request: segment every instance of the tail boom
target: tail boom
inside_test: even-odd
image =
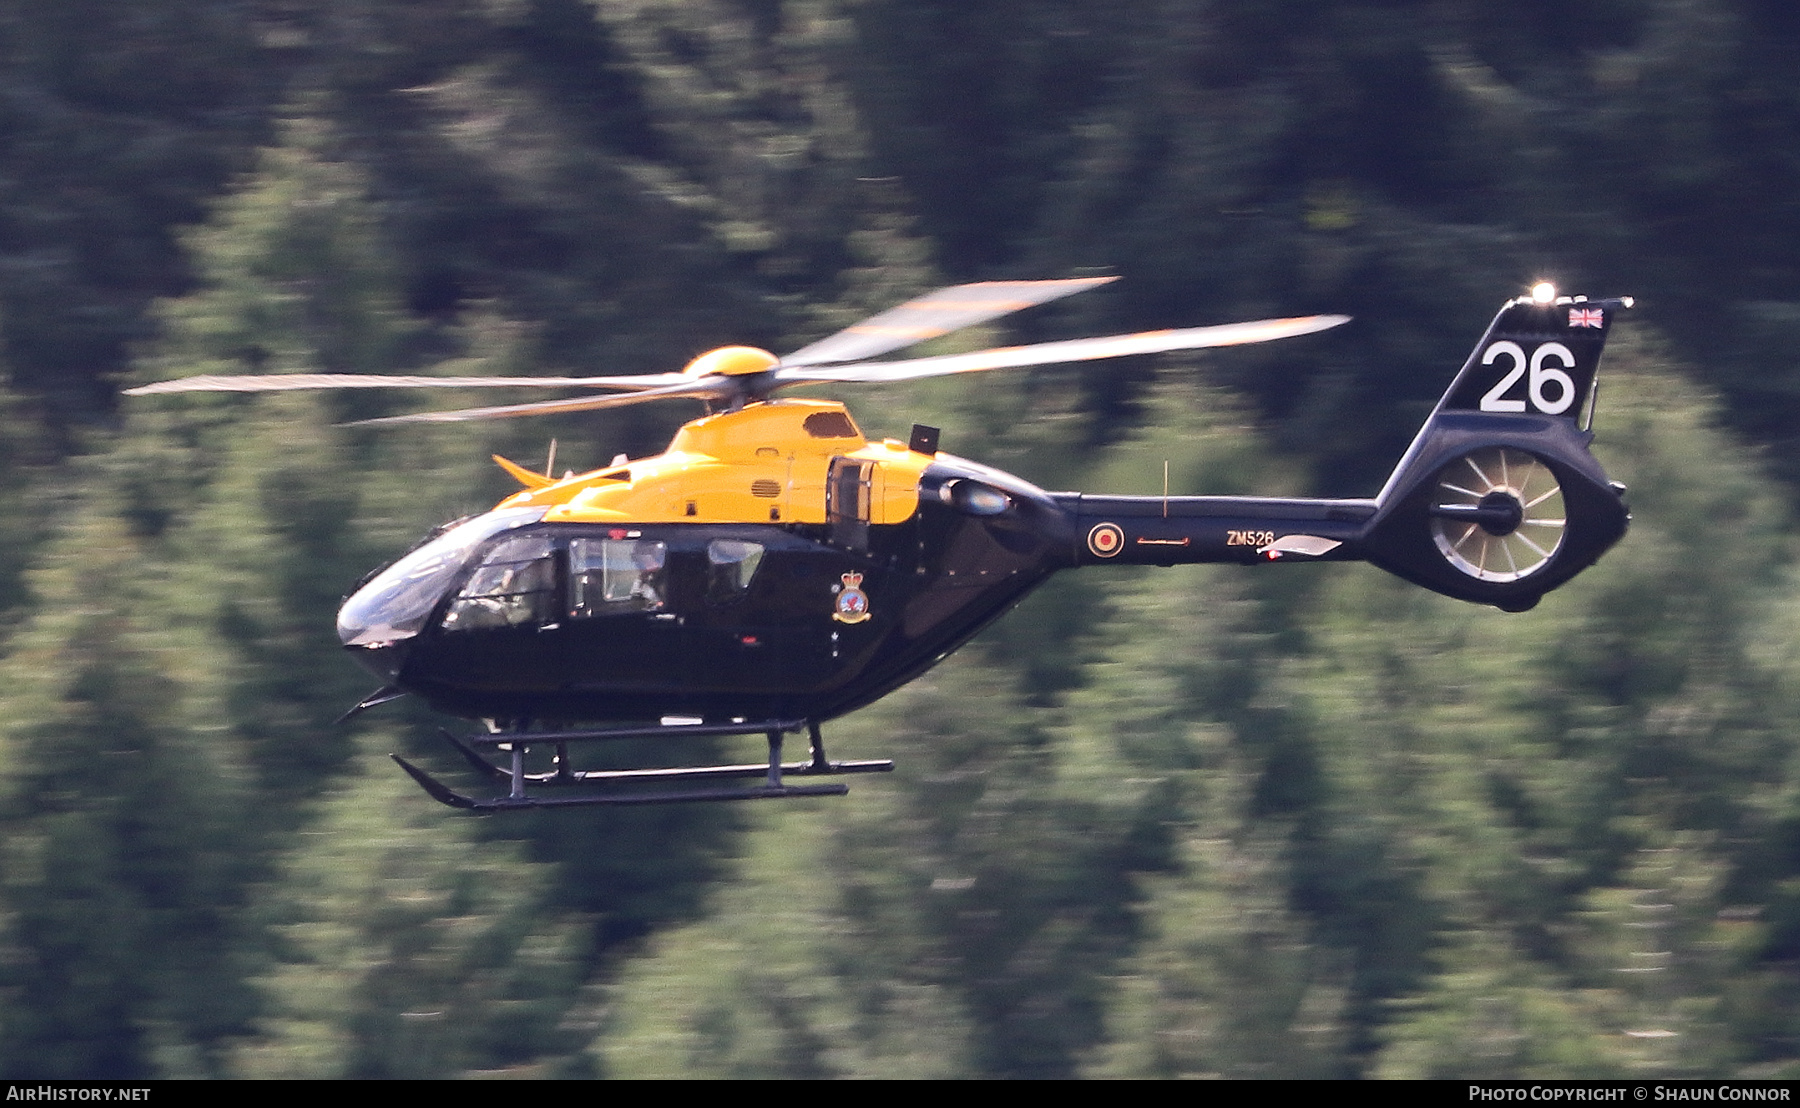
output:
[[[1054,497],[1074,521],[1074,546],[1069,555],[1075,565],[1128,564],[1254,563],[1283,560],[1354,560],[1359,558],[1362,533],[1377,510],[1375,501],[1241,497],[1168,497],[1102,496],[1065,492]]]
[[[1597,365],[1615,313],[1632,305],[1629,299],[1557,298],[1553,295],[1517,299],[1504,306],[1374,500],[1055,495],[1073,523],[1073,565],[1366,560],[1410,581],[1447,595],[1512,611],[1522,611],[1593,563],[1624,535],[1630,521],[1621,485],[1610,481],[1589,450]]]

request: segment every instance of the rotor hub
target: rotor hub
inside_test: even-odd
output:
[[[727,346],[710,351],[694,359],[684,368],[683,373],[690,377],[720,376],[739,377],[763,373],[775,368],[780,361],[775,355],[763,349],[746,346]]]
[[[1475,518],[1483,530],[1490,535],[1501,537],[1511,534],[1518,529],[1524,518],[1523,506],[1517,497],[1507,490],[1496,490],[1485,494],[1479,502],[1479,513]]]

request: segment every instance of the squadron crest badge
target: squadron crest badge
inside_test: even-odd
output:
[[[864,574],[851,572],[840,575],[842,584],[838,589],[832,618],[836,621],[851,624],[863,622],[870,618],[868,594],[860,588]]]

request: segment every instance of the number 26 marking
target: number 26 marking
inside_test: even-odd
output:
[[[1503,357],[1510,359],[1511,365],[1499,382],[1480,399],[1481,411],[1519,413],[1526,411],[1526,400],[1505,398],[1504,394],[1516,384],[1521,376],[1528,376],[1527,391],[1533,407],[1546,414],[1559,415],[1567,411],[1576,401],[1574,381],[1566,371],[1575,365],[1574,354],[1560,342],[1548,342],[1538,346],[1528,358],[1519,343],[1502,339],[1488,347],[1482,358],[1483,365],[1494,365]],[[1546,396],[1546,386],[1554,383],[1556,397]]]

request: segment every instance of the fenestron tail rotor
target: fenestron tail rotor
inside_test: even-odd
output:
[[[1459,571],[1478,580],[1499,583],[1518,581],[1547,566],[1562,544],[1568,519],[1561,485],[1545,463],[1526,451],[1494,446],[1463,455],[1440,471],[1435,479],[1430,509],[1432,538],[1441,554]]]
[[[1312,316],[1061,341],[889,362],[871,362],[866,359],[962,328],[1110,282],[1112,277],[1040,281],[980,282],[938,290],[872,317],[783,358],[749,347],[725,347],[700,356],[682,373],[579,377],[452,377],[337,374],[207,375],[154,383],[126,390],[132,396],[185,392],[258,392],[334,388],[575,388],[608,390],[612,395],[431,412],[364,420],[362,424],[460,422],[601,409],[671,398],[699,399],[732,407],[769,398],[778,389],[809,384],[895,382],[943,375],[1260,342],[1321,331],[1348,322],[1345,316]]]

